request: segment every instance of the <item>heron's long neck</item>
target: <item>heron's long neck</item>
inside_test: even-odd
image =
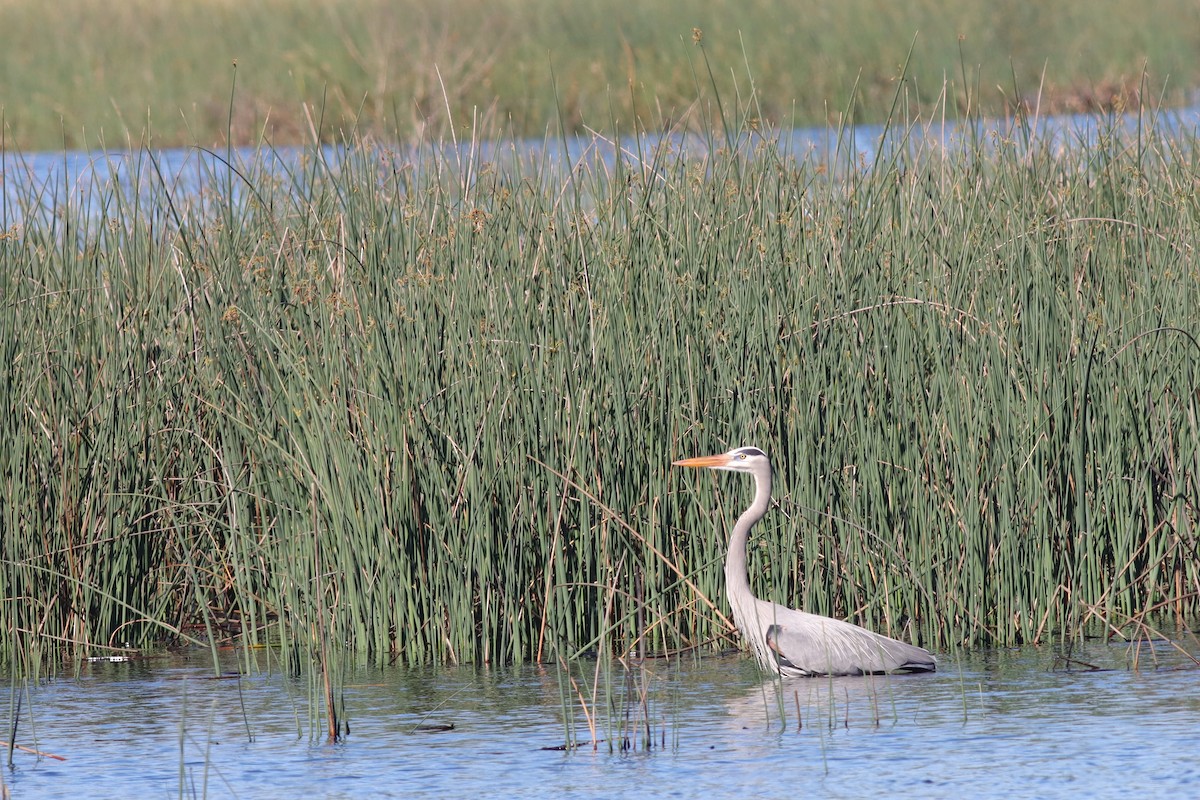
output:
[[[730,537],[728,554],[725,565],[726,591],[732,605],[736,605],[735,598],[750,597],[751,593],[747,568],[747,543],[749,533],[754,524],[762,518],[768,509],[771,493],[771,473],[754,473],[756,490],[753,502],[737,519]],[[739,610],[734,608],[735,616]]]

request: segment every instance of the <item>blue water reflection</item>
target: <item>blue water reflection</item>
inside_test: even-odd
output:
[[[201,653],[131,663],[89,665],[77,679],[60,679],[26,690],[18,733],[19,743],[65,757],[65,762],[18,752],[3,780],[15,797],[165,796],[355,798],[378,797],[876,797],[918,793],[923,797],[1188,797],[1200,794],[1200,671],[1189,658],[1171,649],[1131,670],[1131,646],[1094,642],[1070,655],[1101,670],[1068,669],[1056,647],[942,656],[942,670],[933,675],[764,681],[750,660],[732,655],[673,664],[652,661],[645,674],[653,748],[638,740],[630,753],[586,746],[573,751],[547,750],[565,741],[559,678],[555,669],[531,666],[499,670],[456,668],[361,670],[349,675],[344,697],[352,733],[338,744],[326,744],[310,708],[307,684],[275,673],[215,681]],[[575,702],[576,735],[589,740],[585,718]]]
[[[612,169],[620,152],[625,163],[654,171],[664,153],[706,153],[736,147],[748,153],[766,147],[786,158],[796,158],[833,170],[891,160],[929,148],[982,153],[1002,141],[1019,148],[1055,151],[1078,146],[1093,146],[1115,131],[1135,138],[1150,131],[1165,138],[1194,140],[1200,127],[1200,108],[1122,115],[1084,115],[1021,119],[988,119],[965,122],[932,120],[910,125],[869,125],[841,128],[807,128],[761,134],[749,130],[729,139],[722,134],[647,134],[615,141],[600,135],[518,141],[464,141],[392,145],[328,145],[318,148],[264,146],[213,151],[204,148],[95,152],[35,153],[0,152],[0,229],[9,230],[16,226],[47,223],[50,216],[69,206],[102,217],[106,212],[103,196],[116,192],[131,198],[139,192],[172,197],[176,202],[202,197],[206,188],[214,188],[239,203],[252,198],[254,184],[268,174],[290,182],[301,195],[312,175],[337,168],[349,157],[361,156],[380,164],[382,174],[434,159],[456,169],[460,178],[469,182],[486,164],[544,178],[566,176],[565,166]],[[319,163],[321,170],[309,170],[305,164]]]

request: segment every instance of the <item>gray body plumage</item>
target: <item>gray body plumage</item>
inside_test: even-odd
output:
[[[926,650],[867,630],[851,623],[793,609],[754,597],[750,587],[747,569],[747,540],[752,526],[764,516],[770,503],[772,472],[768,456],[757,448],[743,446],[721,456],[676,461],[677,465],[704,467],[750,473],[755,479],[756,492],[754,500],[738,519],[731,534],[725,568],[726,591],[736,625],[764,668],[787,676],[854,675],[903,671],[934,671],[937,663]]]

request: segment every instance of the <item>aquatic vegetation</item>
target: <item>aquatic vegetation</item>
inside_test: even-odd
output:
[[[598,146],[572,170],[550,154],[476,140],[456,149],[397,150],[354,139],[334,159],[320,149],[283,168],[267,148],[229,163],[197,158],[204,188],[185,191],[147,151],[131,155],[123,181],[52,185],[6,205],[0,253],[0,480],[5,488],[0,563],[5,660],[191,639],[270,644],[292,662],[321,661],[331,709],[339,660],[495,663],[705,649],[733,641],[719,585],[725,530],[744,502],[739,489],[670,469],[678,456],[752,442],[773,456],[779,506],[750,542],[751,583],[758,595],[836,617],[933,649],[1073,636],[1088,620],[1197,609],[1197,286],[1194,133],[1160,135],[1148,120],[1139,128],[1095,120],[1092,142],[1051,141],[1026,125],[944,146],[917,136],[867,159],[847,140],[828,158],[782,152],[748,127],[686,148],[671,140],[635,153]]]

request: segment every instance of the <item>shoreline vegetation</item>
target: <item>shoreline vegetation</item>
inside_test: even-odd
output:
[[[1166,0],[1148,7],[1112,0],[1002,5],[982,0],[882,4],[876,0],[815,0],[787,3],[714,0],[637,4],[614,0],[567,4],[557,0],[450,0],[443,2],[352,0],[331,4],[300,0],[207,0],[184,4],[155,0],[62,0],[51,23],[41,2],[0,0],[0,80],[5,146],[9,151],[272,144],[278,146],[367,138],[387,142],[471,136],[484,129],[503,139],[541,138],[561,126],[569,136],[598,131],[611,138],[637,131],[705,130],[717,123],[715,98],[697,99],[713,88],[728,102],[755,96],[753,124],[761,129],[880,123],[891,118],[898,74],[906,79],[907,117],[1087,113],[1190,104],[1200,80],[1200,9],[1186,0]],[[702,30],[703,58],[692,40]]]
[[[504,164],[479,161],[478,150],[406,154],[358,141],[333,165],[315,149],[288,173],[268,151],[214,170],[198,193],[163,180],[150,150],[130,155],[130,181],[21,196],[23,222],[0,240],[4,531],[0,562],[5,661],[88,655],[172,641],[273,645],[292,660],[493,663],[688,652],[735,642],[726,620],[720,578],[728,528],[744,504],[744,486],[670,469],[672,459],[753,441],[774,456],[779,504],[749,544],[756,593],[938,650],[1068,639],[1086,630],[1138,636],[1155,613],[1195,618],[1200,578],[1196,531],[1200,431],[1194,132],[1162,137],[1154,125],[1101,127],[1095,143],[1045,146],[1021,119],[1008,132],[943,148],[918,136],[869,164],[846,142],[833,166],[781,153],[752,130],[714,131],[702,151],[652,150],[566,167],[513,152]]]
[[[1085,631],[1139,637],[1160,614],[1193,620],[1200,611],[1200,471],[1196,131],[1163,132],[1146,102],[1135,126],[1101,112],[1089,141],[1044,143],[1025,105],[1005,129],[944,145],[915,136],[866,160],[847,132],[829,162],[779,151],[760,123],[774,116],[750,57],[716,62],[708,33],[664,58],[685,71],[687,84],[627,123],[617,107],[602,116],[622,132],[694,131],[705,146],[680,150],[668,144],[601,158],[599,147],[574,166],[521,151],[513,114],[487,113],[424,129],[414,149],[396,112],[384,137],[370,123],[342,129],[339,93],[323,83],[321,103],[293,105],[309,150],[294,164],[270,157],[286,138],[259,117],[261,68],[242,63],[221,94],[226,142],[249,136],[258,149],[203,161],[200,189],[168,179],[137,135],[120,180],[5,187],[0,250],[0,478],[6,491],[0,542],[0,661],[21,667],[154,645],[205,642],[276,648],[294,665],[320,662],[332,737],[338,659],[412,663],[556,662],[569,676],[581,657],[702,652],[737,641],[724,612],[720,563],[746,487],[671,469],[673,459],[750,443],[768,450],[778,470],[776,507],[750,541],[751,583],[759,596],[844,619],[933,650],[1071,639]],[[852,117],[882,115],[893,129],[984,111],[988,104],[942,80],[928,93],[895,38],[897,66],[885,88],[859,76],[836,85]],[[356,41],[313,3],[201,4],[215,12],[326,20],[315,40]],[[587,128],[563,101],[585,67],[556,68],[558,105],[526,109],[561,133]],[[134,0],[105,23],[129,31],[156,18],[188,23],[151,0]],[[23,110],[5,107],[6,149],[30,136]],[[1126,97],[1160,97],[1141,68]],[[347,145],[335,164],[322,155],[326,132]],[[188,128],[188,143],[217,135],[209,123]],[[276,28],[231,28],[266,43]],[[558,14],[557,25],[603,26]],[[59,134],[91,124],[63,119]],[[178,105],[196,90],[171,87]]]

